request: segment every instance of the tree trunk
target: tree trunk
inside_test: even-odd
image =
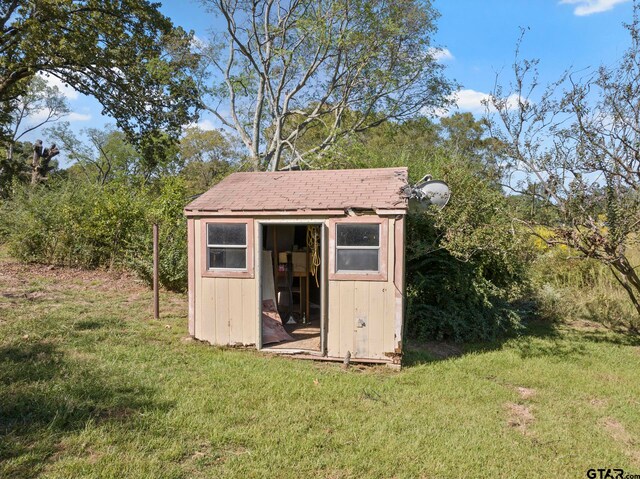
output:
[[[627,293],[638,314],[638,319],[640,319],[640,278],[634,268],[625,256],[622,256],[613,263],[610,266],[615,278],[623,287]],[[634,321],[630,321],[629,329],[634,332],[640,332]],[[616,274],[616,269],[620,274],[621,275]]]
[[[31,185],[35,185],[39,182],[40,178],[39,167],[40,169],[40,156],[37,151],[35,147],[34,149],[32,163]]]

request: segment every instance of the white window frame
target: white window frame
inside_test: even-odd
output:
[[[379,274],[381,269],[381,254],[382,228],[380,223],[373,222],[369,223],[359,222],[343,222],[341,223],[337,223],[335,227],[336,235],[335,252],[336,256],[335,267],[335,273],[340,274]],[[378,246],[346,246],[338,244],[338,228],[344,226],[353,226],[356,225],[372,225],[378,227]],[[376,250],[378,253],[377,269],[373,270],[342,270],[338,269],[338,252],[341,250]]]
[[[329,235],[329,264],[328,279],[331,281],[387,281],[389,264],[388,258],[389,252],[389,219],[376,215],[360,215],[362,216],[332,218],[328,219]],[[379,224],[379,242],[377,247],[351,247],[337,246],[337,226],[345,224],[363,224]],[[363,271],[351,270],[337,270],[337,253],[340,248],[355,249],[378,249],[378,271],[368,270]]]
[[[207,271],[240,271],[244,272],[248,270],[249,258],[248,259],[249,241],[249,229],[246,223],[216,222],[214,223],[207,223],[206,228],[206,253]],[[211,244],[209,238],[209,225],[238,225],[241,224],[245,227],[245,242],[243,245],[239,244]],[[245,266],[242,268],[218,267],[215,268],[210,265],[210,248],[225,249],[244,249],[245,253]]]
[[[226,278],[254,278],[255,271],[254,258],[254,222],[252,218],[204,218],[200,219],[200,274],[203,277]],[[244,224],[246,233],[244,245],[220,245],[216,243],[209,243],[208,224]],[[209,263],[209,252],[211,247],[235,249],[245,249],[245,268],[213,268]]]

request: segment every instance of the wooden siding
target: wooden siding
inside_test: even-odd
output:
[[[188,331],[191,336],[195,336],[195,273],[195,262],[197,258],[195,251],[195,227],[193,219],[187,219],[188,257],[187,261],[188,265]]]
[[[398,352],[401,346],[403,302],[403,252],[395,249],[403,247],[404,223],[390,218],[387,230],[387,281],[351,281],[343,280],[326,282],[326,340],[327,356],[334,358],[343,358],[349,351],[353,359],[363,359],[391,361],[390,355]],[[195,287],[194,324],[195,337],[219,345],[238,344],[251,345],[257,342],[259,314],[257,300],[259,281],[257,271],[254,278],[223,278],[203,277],[199,257],[203,251],[202,236],[194,233],[194,251],[196,259],[193,263]],[[201,219],[193,219],[193,232],[201,231]],[[330,242],[327,240],[327,255]]]
[[[195,261],[195,295],[196,299],[195,312],[195,337],[217,345],[240,344],[248,345],[255,344],[256,323],[258,315],[256,308],[256,279],[206,277],[202,276],[201,261]],[[201,235],[195,235],[195,251],[197,255],[202,255],[203,248]],[[200,220],[196,220],[195,230],[200,231]]]
[[[396,254],[394,237],[396,230],[393,219],[389,219],[387,256],[388,274],[388,281],[329,281],[327,340],[328,355],[334,357],[344,357],[349,351],[352,358],[389,359],[385,353],[393,353],[396,348],[396,288],[394,283]]]

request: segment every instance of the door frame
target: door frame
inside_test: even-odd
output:
[[[255,238],[254,259],[257,295],[257,313],[256,350],[280,353],[295,353],[301,351],[311,355],[327,356],[327,316],[328,280],[327,275],[328,271],[327,218],[307,218],[303,219],[293,218],[269,219],[256,219],[254,231]],[[292,349],[272,349],[263,347],[262,338],[262,275],[263,227],[270,225],[320,225],[321,233],[320,256],[321,281],[320,286],[320,335],[321,342],[320,351]]]

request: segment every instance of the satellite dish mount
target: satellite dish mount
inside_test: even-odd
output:
[[[431,175],[426,175],[417,183],[411,187],[407,187],[408,193],[407,195],[410,201],[410,206],[424,209],[429,206],[434,206],[440,209],[444,208],[448,202],[451,194],[448,186],[444,181],[438,180],[433,180]]]

